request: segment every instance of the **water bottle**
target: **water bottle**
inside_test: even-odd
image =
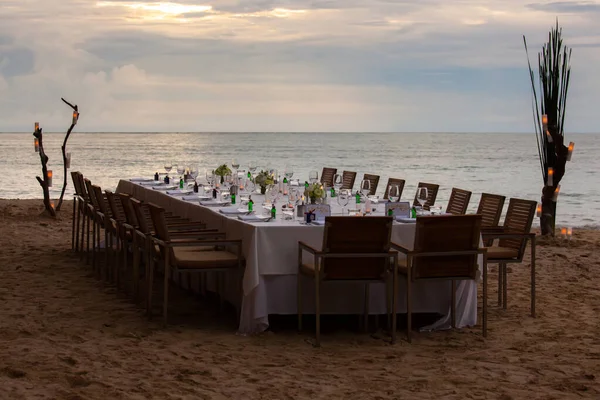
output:
[[[182,191],[184,187],[184,181],[183,177],[180,177],[179,186],[179,187]]]

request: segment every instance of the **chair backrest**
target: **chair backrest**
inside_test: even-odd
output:
[[[447,207],[446,212],[455,215],[465,215],[469,204],[472,192],[463,189],[453,188],[451,194]]]
[[[326,187],[333,187],[333,180],[334,176],[337,172],[337,168],[332,168],[324,167],[322,170],[321,179],[321,183]]]
[[[165,216],[165,210],[161,207],[152,203],[146,203],[150,214],[156,237],[161,240],[166,242],[170,242],[170,237],[168,229],[167,222]],[[170,260],[173,265],[175,261],[174,253],[172,248],[170,248]],[[161,245],[160,250],[161,256],[164,257],[165,255],[165,250]]]
[[[466,279],[476,279],[478,267],[478,254],[459,254],[463,252],[473,252],[478,250],[481,236],[481,215],[461,215],[459,216],[433,216],[417,217],[414,249],[414,253],[429,253],[431,256],[414,257],[411,273],[411,279],[439,279],[443,278]],[[445,254],[435,255],[435,253],[447,253],[454,252],[458,254]]]
[[[509,204],[504,223],[505,233],[530,233],[533,220],[536,212],[537,202],[533,201],[511,198]],[[499,241],[499,246],[518,250],[519,254],[518,258],[522,259],[526,247],[527,239],[503,239]]]
[[[122,223],[126,221],[124,211],[119,198],[113,192],[109,190],[105,190],[106,197],[113,217],[117,222]]]
[[[96,185],[92,185],[92,191],[93,189],[94,196],[98,205],[98,210],[107,218],[113,217],[112,216],[112,215],[109,208],[107,203],[104,198],[104,196],[100,187]]]
[[[139,224],[137,218],[134,208],[131,201],[131,195],[124,193],[118,193],[124,211],[126,223],[132,226],[137,229]]]
[[[429,210],[435,203],[439,189],[439,185],[435,184],[419,182],[418,187],[419,188],[423,187],[427,188],[428,194],[427,199],[423,207],[424,209]],[[416,192],[415,197],[413,204],[414,206],[418,206],[419,204],[417,201],[417,194]]]
[[[84,185],[88,194],[91,203],[95,210],[99,210],[99,207],[94,190],[92,187],[93,186],[90,180],[86,178],[84,178]]]
[[[364,180],[368,180],[370,183],[370,190],[369,195],[375,195],[378,185],[380,179],[380,175],[375,175],[367,174],[365,173],[363,177]]]
[[[482,193],[477,212],[477,214],[482,215],[482,227],[495,227],[499,225],[499,223],[505,201],[505,196],[498,195],[486,193]]]
[[[71,175],[75,192],[75,196],[82,197],[83,197],[83,191],[81,187],[80,186],[80,182],[78,176],[81,173],[77,171],[71,171]]]
[[[346,189],[353,190],[354,185],[356,177],[356,172],[348,171],[343,171],[343,183],[341,189]]]
[[[399,196],[401,196],[404,188],[405,182],[405,180],[396,178],[389,178],[385,189],[384,198],[386,201],[389,197],[389,190],[391,185],[397,185],[399,188]]]
[[[392,217],[348,217],[337,216],[325,218],[325,228],[322,248],[324,253],[331,254],[341,253],[346,254],[377,254],[381,255],[389,252],[392,226]],[[324,258],[322,266],[325,280],[354,280],[369,279],[378,280],[382,278],[389,263],[390,257],[357,257],[350,256],[337,258]]]
[[[141,233],[146,234],[152,234],[152,228],[146,216],[144,209],[144,204],[139,200],[134,198],[130,198],[130,202],[134,209],[137,221],[137,228]]]
[[[89,202],[91,201],[89,191],[88,193],[87,187],[85,183],[85,179],[82,173],[78,173],[76,177],[79,184],[79,187],[81,191],[82,196],[85,202]]]

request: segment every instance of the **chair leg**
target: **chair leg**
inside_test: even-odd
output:
[[[320,279],[319,277],[315,277],[315,294],[316,300],[315,307],[316,329],[316,341],[315,345],[316,347],[320,347],[320,293]]]
[[[169,285],[170,263],[169,256],[170,250],[167,248],[165,252],[164,281],[164,288],[163,311],[163,324],[166,328],[167,325],[168,313]]]
[[[451,325],[454,330],[456,327],[456,281],[452,279],[451,284]]]
[[[411,291],[412,287],[411,282],[412,278],[411,273],[412,264],[412,260],[409,259],[407,271],[408,271],[407,276],[407,288],[406,292],[407,310],[407,339],[410,344],[412,341],[412,310]]]
[[[104,260],[105,258],[104,273],[104,280],[107,281],[109,280],[109,251],[110,247],[108,246],[112,246],[112,243],[109,243],[109,236],[110,238],[110,242],[112,242],[112,235],[109,234],[108,230],[105,225],[104,230],[104,251],[105,255]]]
[[[368,334],[369,328],[369,305],[370,289],[370,285],[371,284],[367,283],[365,284],[364,297],[363,319],[363,325],[364,329]]]
[[[93,270],[96,274],[96,242],[97,244],[96,235],[97,225],[95,221],[93,221],[92,228],[92,248],[91,259]]]
[[[487,258],[485,253],[483,259],[483,288],[482,299],[483,303],[482,310],[482,323],[483,337],[487,337],[487,294],[488,289],[487,284]]]
[[[154,260],[149,250],[147,245],[146,252],[146,286],[147,302],[146,300],[147,314],[148,318],[151,318],[152,314],[152,302],[153,286]]]
[[[74,196],[73,203],[72,223],[72,250],[74,250],[76,249],[75,238],[75,234],[76,212],[77,200]]]
[[[75,249],[76,253],[81,251],[80,239],[80,235],[81,213],[81,208],[82,200],[78,199],[80,200],[77,200],[77,212],[76,221],[75,242]]]
[[[507,267],[505,263],[503,266],[503,274],[502,272],[503,278],[503,289],[502,287],[503,293],[503,309],[506,310],[507,308]]]
[[[392,286],[392,326],[391,332],[392,338],[392,345],[396,342],[397,318],[397,303],[398,281],[398,274],[397,267],[398,266],[394,265],[393,279]]]
[[[302,299],[303,301],[302,294],[302,276],[300,272],[299,272],[297,276],[297,303],[298,325],[298,331],[302,331],[302,320],[303,308]]]
[[[503,277],[502,272],[503,268],[503,264],[498,264],[498,306],[499,308],[502,304],[503,299],[502,298]]]
[[[134,240],[132,246],[133,256],[132,289],[133,296],[136,302],[138,301],[139,297],[139,278],[140,280],[139,274],[140,254],[140,250],[137,245],[137,241],[134,235]],[[135,231],[134,234],[135,236]]]
[[[531,311],[531,316],[535,318],[536,316],[535,303],[536,305],[536,260],[535,245],[536,247],[535,237],[532,237],[531,242]]]
[[[86,249],[85,254],[86,252],[85,260],[86,258],[86,264],[89,264],[90,248],[90,228],[89,215],[86,214],[84,221],[83,227],[85,231],[86,235]]]

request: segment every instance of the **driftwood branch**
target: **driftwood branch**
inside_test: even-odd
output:
[[[47,165],[49,158],[46,156],[43,145],[43,141],[42,128],[37,128],[33,134],[36,139],[38,139],[38,146],[42,168],[43,179],[38,176],[36,178],[40,184],[43,190],[44,200],[44,204],[46,212],[52,217],[56,217],[56,212],[52,205],[51,200],[50,202],[49,185],[48,172]]]
[[[56,207],[56,211],[60,211],[63,201],[64,194],[68,183],[67,175],[68,163],[66,149],[67,142],[74,128],[77,123],[79,116],[78,107],[77,105],[73,105],[63,98],[60,99],[68,105],[73,109],[73,117],[72,122],[68,130],[63,142],[61,149],[62,149],[63,163],[63,185],[58,203]],[[70,165],[70,159],[69,162]]]

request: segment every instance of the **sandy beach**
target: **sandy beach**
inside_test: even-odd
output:
[[[174,324],[162,329],[158,318],[148,322],[141,308],[114,287],[101,283],[71,249],[71,203],[67,201],[57,220],[41,217],[42,200],[0,200],[0,273],[0,399],[323,399],[327,398],[364,399],[440,398],[457,399],[531,399],[600,398],[600,231],[575,229],[573,241],[539,239],[538,252],[537,319],[529,317],[529,258],[521,265],[508,266],[508,311],[496,307],[496,268],[491,266],[489,305],[489,337],[484,340],[478,327],[453,331],[414,334],[413,343],[408,345],[400,331],[398,344],[392,346],[377,336],[354,331],[352,324],[325,332],[320,350],[307,344],[311,330],[298,334],[290,323],[283,322],[272,331],[252,337],[236,336],[234,315],[216,316],[219,310],[187,294],[174,295]]]

